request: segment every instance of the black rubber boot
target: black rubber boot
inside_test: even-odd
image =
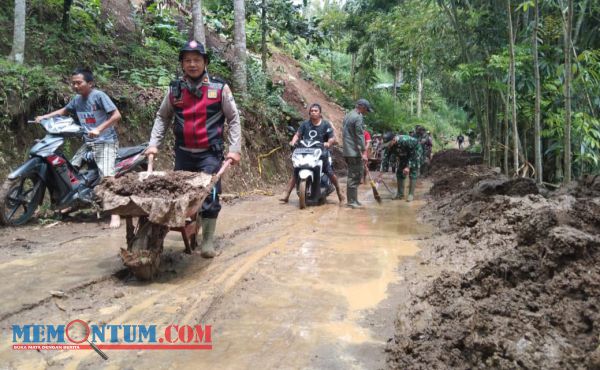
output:
[[[400,200],[404,198],[404,193],[405,179],[398,179],[397,192],[396,196],[393,197],[394,200]]]
[[[361,205],[358,203],[357,198],[357,189],[355,188],[348,188],[347,193],[348,201],[347,206],[354,209],[361,208]]]
[[[410,179],[409,184],[409,194],[407,198],[407,202],[409,202],[413,201],[414,197],[414,193],[416,186],[416,179]]]

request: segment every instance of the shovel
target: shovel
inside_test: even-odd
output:
[[[390,192],[391,195],[392,193],[392,197],[393,196],[397,195],[393,192],[392,191],[388,186],[383,180],[384,179],[379,179],[378,181],[382,183],[386,189]]]

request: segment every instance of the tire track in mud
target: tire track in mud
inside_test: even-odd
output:
[[[281,269],[278,265],[293,267],[292,260],[307,261],[305,253],[313,247],[304,245],[328,239],[319,233],[328,233],[319,221],[334,222],[338,215],[344,219],[361,214],[332,204],[300,211],[294,206],[277,206],[273,198],[260,200],[260,207],[272,207],[272,214],[263,214],[250,202],[223,219],[224,232],[217,242],[221,255],[212,261],[193,256],[189,257],[182,253],[179,238],[170,238],[165,256],[171,263],[156,281],[149,284],[126,280],[112,275],[69,293],[69,297],[61,300],[50,298],[43,304],[12,316],[23,322],[39,322],[41,317],[46,322],[65,323],[75,318],[95,323],[152,323],[160,325],[176,322],[229,322],[238,315],[229,303],[241,300],[241,306],[253,303],[243,299],[245,289],[261,289],[262,285],[283,283],[284,287],[295,288],[299,280],[263,282],[253,279],[275,272],[280,277],[304,271]],[[74,369],[96,368],[105,365],[92,351],[74,351],[65,353],[42,353],[34,355],[43,365]],[[351,329],[353,341],[359,342],[371,338],[353,320],[359,317],[343,315],[341,311],[335,311],[336,322],[319,331],[329,336],[338,335],[341,331]],[[341,252],[341,258],[347,258],[357,250],[352,245],[365,231],[344,229],[330,230],[345,243],[334,248],[326,248],[324,252],[327,257]],[[150,356],[139,357],[141,353],[111,352],[112,366],[123,366],[139,358],[139,363],[168,364],[169,354],[154,353]],[[348,299],[351,310],[356,315],[362,306],[353,306],[346,288],[322,282],[314,288],[325,294],[331,303],[335,297]],[[17,369],[24,363],[18,353],[6,353],[9,348],[1,348],[0,358],[12,360],[4,362]],[[360,218],[368,224],[377,218],[373,210],[364,210]],[[266,361],[285,361],[284,355],[279,353]],[[383,256],[384,249],[369,257],[375,261]],[[255,215],[255,222],[244,224],[235,219],[244,220]],[[332,265],[324,259],[324,268],[331,269]],[[384,242],[374,238],[372,243],[380,245]],[[55,307],[58,301],[66,310]],[[177,356],[178,364],[187,364]],[[304,302],[305,296],[303,292],[299,302]],[[175,268],[175,275],[170,275],[170,269]],[[224,227],[227,222],[235,227]],[[325,316],[319,316],[318,321],[323,320]],[[6,329],[7,321],[1,324]],[[333,289],[333,295],[326,292]],[[385,268],[391,271],[390,264]],[[380,342],[369,344],[375,346]]]
[[[12,317],[21,313],[32,310],[39,307],[49,303],[54,297],[53,295],[49,295],[35,303],[25,305],[19,309],[9,312],[0,315],[0,324]],[[110,275],[102,278],[87,282],[65,291],[64,293],[67,297],[87,288],[93,285],[113,279],[115,275]]]
[[[125,308],[125,311],[102,321],[107,322],[124,322],[128,320],[140,321],[139,319],[148,316],[148,308],[154,308],[158,302],[170,301],[181,305],[179,313],[188,313],[185,319],[199,314],[201,321],[217,307],[223,298],[238,281],[244,277],[245,272],[249,270],[276,246],[267,245],[257,248],[255,244],[232,243],[231,240],[242,237],[247,239],[246,234],[260,227],[284,219],[288,224],[292,222],[281,216],[287,209],[282,212],[235,229],[222,235],[217,242],[221,257],[214,260],[206,260],[196,256],[187,257],[180,251],[171,250],[164,257],[168,259],[177,255],[187,260],[183,272],[173,279],[168,276],[168,271],[163,271],[158,279],[148,285],[135,281],[126,281],[124,275],[128,275],[128,271],[123,269],[114,274],[90,281],[68,290],[63,298],[59,299],[53,296],[48,296],[35,303],[6,314],[0,320],[0,326],[5,329],[5,333],[9,332],[15,317],[24,322],[36,322],[41,317],[67,317],[66,323],[75,316],[79,318],[87,316],[93,317],[98,308],[94,304],[84,309],[76,309],[72,306],[79,300],[92,300],[98,302],[109,301],[116,289],[130,288],[132,292],[123,303],[117,304]],[[80,353],[72,357],[77,362],[71,368],[77,368],[81,362],[90,357]],[[160,290],[153,289],[149,294],[138,288],[153,288],[155,283],[160,285]],[[225,282],[227,289],[218,288],[219,282]],[[195,297],[193,301],[183,300],[177,297]],[[173,320],[182,320],[181,315],[177,315]],[[215,276],[211,276],[215,271],[223,270]],[[9,347],[4,347],[1,352],[9,351]],[[50,362],[56,356],[49,354]],[[149,316],[160,317],[161,313]],[[157,321],[148,318],[146,322]],[[140,296],[145,298],[139,303]],[[188,282],[196,280],[192,285]],[[236,266],[243,264],[241,269]],[[57,307],[59,301],[62,307]],[[229,249],[232,244],[235,248]]]
[[[219,312],[223,303],[231,292],[235,291],[240,282],[260,264],[262,260],[279,248],[286,249],[292,231],[309,234],[317,225],[315,218],[322,217],[332,210],[330,208],[320,207],[312,210],[295,213],[293,218],[272,217],[244,228],[244,232],[236,230],[226,236],[234,235],[231,248],[224,253],[232,253],[231,257],[215,260],[207,266],[203,265],[192,271],[188,271],[180,278],[170,281],[168,288],[151,295],[110,320],[115,323],[130,322],[160,322],[162,312],[147,312],[151,308],[161,301],[174,302],[181,305],[175,314],[169,318],[169,322],[190,323],[190,322],[205,323],[209,317]],[[65,364],[65,369],[93,368],[100,363],[94,352],[78,352]],[[248,237],[244,234],[262,225],[268,225],[268,229],[254,234]],[[210,276],[214,271],[219,271],[215,276]],[[303,225],[299,229],[296,225]],[[121,357],[120,361],[127,361]]]
[[[105,276],[89,281],[83,283],[64,291],[66,297],[73,296],[82,291],[94,285],[110,281],[110,284],[114,284],[130,275],[127,269],[124,268],[123,269]],[[0,314],[0,326],[5,321],[15,316],[34,309],[44,305],[50,304],[54,296],[51,294],[34,303],[24,305],[18,309]],[[217,242],[222,252],[223,244],[227,241],[245,233],[249,232],[264,224],[268,224],[278,219],[278,215],[243,227],[226,234]],[[89,238],[95,238],[98,236],[82,236],[70,239],[66,241],[55,243],[54,244],[59,246],[82,239]],[[222,261],[225,263],[249,252],[248,249],[237,254]],[[173,252],[163,257],[163,259],[168,258],[172,255],[180,252]]]
[[[134,321],[143,322],[139,318],[143,315],[146,308],[151,307],[160,300],[173,301],[183,304],[178,311],[184,315],[180,317],[172,317],[169,322],[190,323],[195,316],[195,322],[203,323],[213,312],[217,310],[225,297],[259,262],[277,248],[284,246],[289,236],[289,232],[284,232],[282,236],[271,237],[269,243],[258,247],[253,243],[238,243],[234,245],[245,249],[241,251],[231,251],[233,255],[222,260],[216,260],[205,269],[203,265],[170,283],[169,288],[152,295],[143,301],[129,308],[119,316],[113,318],[109,321],[120,323]],[[86,360],[96,361],[96,354],[92,352],[80,352],[75,354],[73,362],[66,364],[66,369],[77,369],[88,364]],[[276,220],[281,220],[280,216],[275,216],[229,233],[222,239],[232,239],[239,237],[263,224],[270,224]],[[263,240],[270,237],[268,232],[262,232],[252,236],[251,240]],[[282,229],[287,230],[295,223],[291,220],[286,220],[284,225],[281,225]],[[223,267],[225,268],[217,275],[212,277],[206,276]],[[192,301],[178,301],[178,297],[194,297]],[[160,320],[149,318],[144,322],[155,322]],[[155,317],[160,316],[161,312],[149,315]],[[241,255],[248,255],[240,260]]]

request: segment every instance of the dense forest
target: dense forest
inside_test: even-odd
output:
[[[0,124],[5,136],[20,136],[27,119],[60,106],[71,96],[66,79],[75,66],[86,65],[93,69],[99,86],[110,91],[125,112],[127,126],[147,131],[164,88],[178,74],[177,52],[182,42],[193,37],[208,43],[212,54],[210,70],[230,82],[242,108],[247,130],[262,125],[275,135],[302,113],[285,102],[282,85],[272,82],[269,65],[275,52],[290,55],[300,64],[304,78],[317,84],[333,100],[348,109],[357,97],[367,97],[375,107],[375,113],[367,117],[368,126],[375,132],[408,131],[418,123],[432,131],[438,149],[459,133],[474,132],[479,140],[469,150],[480,151],[488,164],[499,167],[508,175],[534,177],[538,183],[557,184],[600,171],[600,3],[589,0],[529,0],[525,1],[457,0],[352,0],[344,1],[236,0],[229,2],[206,0],[117,1],[113,0],[1,0],[0,23],[5,31],[0,36]],[[19,138],[3,139],[5,148],[19,148]]]

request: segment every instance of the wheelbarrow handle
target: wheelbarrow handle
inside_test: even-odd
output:
[[[147,155],[148,159],[148,163],[147,170],[148,173],[152,173],[153,171],[153,164],[155,155],[153,154],[149,154]]]
[[[218,177],[220,177],[227,169],[231,164],[232,163],[232,159],[226,159],[223,163],[220,169],[216,175]]]

